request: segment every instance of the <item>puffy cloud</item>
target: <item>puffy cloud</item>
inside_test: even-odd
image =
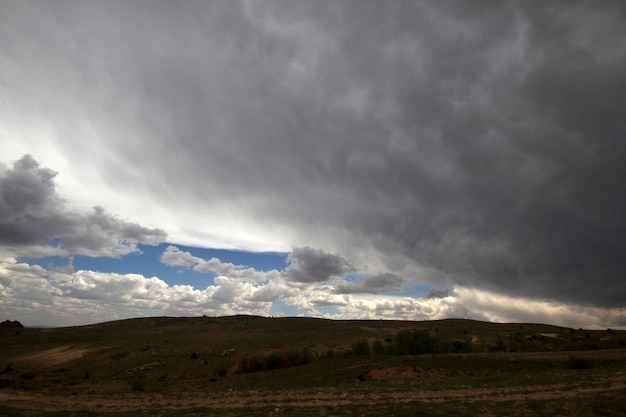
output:
[[[471,313],[456,299],[451,297],[439,299],[418,299],[410,297],[394,296],[350,296],[350,302],[340,309],[341,316],[353,319],[378,319],[382,318],[386,319],[405,320],[430,320],[448,318],[460,318],[471,317]]]
[[[185,266],[201,273],[213,273],[220,276],[258,282],[269,280],[288,280],[300,284],[309,284],[325,282],[332,278],[341,281],[339,285],[347,291],[349,284],[344,282],[340,275],[355,271],[351,263],[338,255],[327,253],[321,250],[308,247],[293,249],[288,256],[288,267],[283,271],[272,270],[268,271],[257,271],[253,268],[223,262],[216,258],[207,260],[194,256],[190,252],[182,251],[175,246],[169,245],[160,258],[161,263],[171,266]],[[369,277],[355,289],[369,292],[369,288],[379,292],[391,290],[389,286],[397,287],[401,279],[390,274],[380,274],[382,275]]]
[[[57,174],[49,169],[40,167],[32,156],[27,155],[15,162],[12,169],[4,167],[0,170],[0,244],[11,245],[44,244],[71,227],[70,219],[60,216],[56,208],[64,203],[54,192],[54,178]]]
[[[273,279],[264,285],[255,287],[253,292],[244,296],[248,300],[254,302],[268,302],[272,303],[275,301],[289,300],[297,296],[300,292],[298,289],[288,285],[282,280],[278,279]]]
[[[163,264],[171,266],[182,266],[191,268],[195,271],[202,273],[213,273],[220,276],[227,276],[230,278],[236,278],[245,281],[259,282],[278,277],[280,275],[278,271],[274,270],[265,272],[261,271],[257,271],[253,268],[237,265],[231,263],[223,262],[216,258],[206,260],[192,255],[191,253],[181,250],[175,246],[169,245],[159,259]]]
[[[118,257],[138,251],[137,244],[157,244],[165,238],[165,232],[159,229],[149,229],[134,223],[122,220],[108,213],[101,207],[94,207],[90,213],[67,209],[64,200],[56,193],[54,179],[56,173],[47,168],[40,167],[37,161],[30,155],[26,155],[14,163],[12,168],[3,167],[0,171],[0,245],[6,250],[22,255],[82,254],[90,256],[103,256]],[[60,245],[47,245],[52,239],[60,239]]]
[[[165,239],[166,235],[163,230],[146,228],[134,223],[122,220],[108,213],[101,207],[94,207],[92,212],[75,217],[76,224],[66,233],[60,235],[62,245],[69,254],[82,254],[90,256],[104,256],[119,257],[139,251],[137,244],[156,245]]]
[[[0,264],[0,293],[4,297],[0,313],[13,317],[19,317],[24,323],[40,325],[62,325],[85,324],[128,317],[166,315],[225,315],[241,313],[268,315],[273,300],[255,299],[255,292],[263,287],[256,287],[240,280],[223,277],[216,278],[215,285],[199,291],[188,285],[169,285],[158,277],[145,277],[139,274],[119,274],[80,270],[75,272],[47,270],[39,266],[18,263],[13,259],[5,259]]]
[[[145,277],[139,274],[120,274],[89,271],[49,270],[36,265],[30,265],[8,258],[0,262],[0,292],[3,302],[0,306],[0,314],[10,317],[17,317],[27,325],[73,325],[140,316],[171,315],[175,316],[248,314],[269,315],[274,302],[280,301],[296,307],[306,315],[339,319],[399,319],[422,320],[453,318],[469,318],[502,322],[544,322],[563,326],[593,328],[626,328],[626,312],[622,309],[608,309],[563,304],[554,301],[527,299],[462,287],[455,287],[453,294],[441,297],[417,298],[397,295],[347,294],[336,294],[330,286],[321,285],[299,288],[280,278],[262,283],[249,282],[224,276],[216,277],[213,284],[202,291],[186,285],[169,285],[158,277]]]
[[[165,252],[161,255],[160,260],[163,263],[170,266],[180,266],[191,267],[203,261],[199,258],[192,255],[188,252],[181,251],[181,250],[174,246],[171,245],[166,248]]]
[[[330,254],[318,249],[314,249],[310,247],[305,247],[301,248],[294,248],[289,255],[288,260],[290,264],[286,270],[286,274],[289,279],[299,283],[313,283],[326,281],[332,277],[348,273],[354,270],[350,262],[338,255]]]

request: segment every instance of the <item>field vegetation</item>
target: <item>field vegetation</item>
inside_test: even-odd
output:
[[[626,332],[609,329],[599,330],[572,329],[538,324],[497,324],[468,320],[410,321],[339,321],[305,318],[269,318],[249,316],[184,318],[160,317],[126,320],[79,327],[44,329],[9,327],[0,329],[0,415],[7,416],[249,416],[284,415],[307,416],[501,415],[626,416]]]

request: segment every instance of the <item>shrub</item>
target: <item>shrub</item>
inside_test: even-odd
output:
[[[217,376],[223,376],[227,375],[228,371],[228,367],[224,365],[223,365],[215,368],[214,373]]]
[[[298,360],[293,357],[290,358],[279,352],[271,352],[265,356],[265,362],[264,367],[268,370],[272,370],[284,368],[288,367],[289,362],[293,361],[294,363]]]
[[[265,367],[265,362],[263,354],[251,354],[251,355],[240,356],[237,366],[237,371],[243,373],[249,373],[263,371]]]
[[[275,370],[304,365],[312,362],[317,359],[316,355],[306,347],[300,350],[294,349],[286,351],[277,351],[265,353],[258,353],[241,356],[238,361],[236,371],[242,373],[246,373]]]
[[[395,354],[400,355],[414,355],[428,353],[434,353],[438,351],[437,346],[438,344],[436,339],[427,332],[423,331],[412,331],[406,330],[397,333],[394,339],[395,350]]]
[[[35,374],[31,372],[28,372],[21,374],[20,377],[25,380],[31,380],[35,379]]]
[[[500,337],[498,337],[494,345],[489,345],[488,350],[492,352],[497,352],[506,351],[506,346],[504,340]]]
[[[369,343],[366,339],[362,339],[356,341],[352,343],[351,348],[352,354],[357,355],[367,355],[371,354],[371,347]]]
[[[385,352],[385,347],[381,341],[382,340],[376,339],[372,344],[372,353],[375,355],[383,355]]]
[[[138,392],[143,392],[145,389],[145,385],[143,381],[135,380],[137,381],[133,381],[132,386],[132,390]]]
[[[471,352],[473,351],[473,347],[471,343],[467,342],[459,341],[453,341],[451,344],[451,351],[456,353],[467,352]]]
[[[567,363],[567,368],[576,370],[581,369],[588,369],[593,367],[594,365],[592,361],[587,359],[582,358],[573,356],[569,356]]]

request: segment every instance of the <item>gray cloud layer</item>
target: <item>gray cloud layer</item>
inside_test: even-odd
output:
[[[286,297],[296,287],[302,290],[311,289],[318,285],[326,289],[331,289],[334,294],[379,294],[392,291],[400,291],[405,283],[405,279],[397,275],[386,273],[372,275],[354,269],[350,262],[338,255],[328,253],[308,247],[300,248],[294,248],[288,256],[288,267],[283,271],[273,270],[265,272],[261,272],[249,267],[235,265],[231,263],[225,263],[216,258],[205,260],[195,256],[174,246],[169,245],[160,257],[160,262],[168,266],[190,268],[201,273],[214,273],[219,276],[224,276],[250,282],[259,282],[268,281],[272,284],[284,286],[279,293]],[[353,273],[358,276],[348,276]],[[276,289],[271,286],[267,288]]]
[[[334,276],[346,274],[353,271],[353,268],[348,261],[338,255],[330,254],[308,247],[302,248],[294,248],[288,257],[289,265],[286,271],[288,278],[293,281],[303,283],[308,283],[323,282]]]
[[[623,191],[626,174],[626,98],[626,6],[620,2],[524,2],[228,1],[203,2],[60,2],[48,3],[4,2],[0,7],[1,84],[7,101],[0,108],[8,119],[18,120],[19,109],[28,108],[31,119],[55,124],[58,148],[78,164],[94,164],[108,182],[128,191],[143,189],[164,207],[174,201],[209,212],[212,207],[226,207],[244,219],[262,220],[269,235],[277,225],[289,225],[292,246],[326,247],[347,257],[360,251],[379,253],[390,274],[403,268],[395,262],[402,257],[447,277],[450,282],[518,295],[543,297],[583,304],[615,306],[626,303],[626,195]],[[295,280],[322,280],[346,266],[332,263]],[[395,279],[382,275],[371,285],[395,286]],[[95,131],[99,140],[86,146],[82,133]]]
[[[137,243],[157,244],[165,238],[163,230],[146,228],[134,223],[124,221],[109,214],[102,207],[94,207],[92,212],[77,212],[67,209],[63,200],[56,194],[54,179],[56,173],[49,169],[41,167],[32,156],[27,155],[14,163],[13,169],[0,166],[0,247],[22,247],[21,254],[35,254],[38,248],[44,248],[55,238],[59,239],[62,246],[58,254],[83,254],[91,256],[106,256],[119,257],[138,250]]]

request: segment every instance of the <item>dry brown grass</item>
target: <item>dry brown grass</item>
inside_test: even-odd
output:
[[[535,324],[496,324],[462,320],[448,320],[428,322],[372,321],[336,321],[292,318],[278,319],[240,316],[219,318],[152,318],[120,321],[91,326],[55,329],[24,329],[18,334],[10,332],[1,333],[0,360],[1,379],[8,381],[8,387],[0,389],[0,415],[49,416],[58,415],[93,416],[168,415],[302,415],[401,415],[425,413],[429,415],[479,415],[481,409],[495,410],[508,415],[569,415],[572,403],[580,404],[586,415],[620,415],[619,400],[626,395],[626,332],[575,330]],[[475,352],[401,356],[355,356],[347,354],[355,340],[383,341],[403,330],[424,330],[448,347],[455,341],[470,344]],[[277,353],[301,352],[316,353],[319,360],[299,367],[275,366],[275,370],[252,373],[237,373],[237,365],[245,357],[272,357]],[[567,365],[572,357],[592,366],[580,369]],[[505,352],[489,352],[496,341],[503,341]]]

